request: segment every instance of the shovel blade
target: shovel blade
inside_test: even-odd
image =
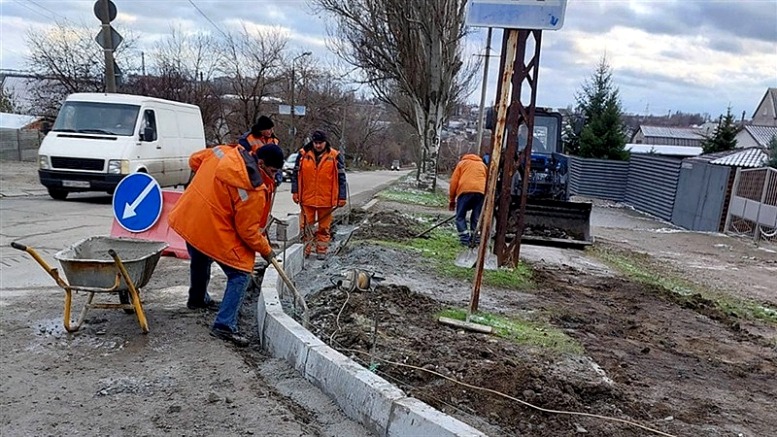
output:
[[[460,253],[457,257],[454,263],[457,267],[468,268],[473,268],[477,260],[478,255],[477,253],[477,249],[473,248],[469,248]]]
[[[477,262],[478,256],[478,248],[472,248],[464,251],[459,254],[454,262],[457,267],[468,268],[473,268]],[[484,270],[498,270],[498,261],[496,255],[489,250],[486,254],[486,258],[484,261]]]

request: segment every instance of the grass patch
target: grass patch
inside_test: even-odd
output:
[[[377,197],[385,200],[407,204],[411,204],[434,207],[445,207],[448,203],[448,198],[444,193],[440,192],[433,193],[417,189],[401,189],[391,188],[378,193]]]
[[[375,243],[401,250],[411,249],[418,252],[425,258],[431,261],[440,275],[463,280],[472,281],[474,277],[474,269],[455,266],[454,262],[459,254],[463,249],[460,245],[453,229],[439,228],[431,232],[428,239],[420,238],[412,239],[406,243],[382,241],[374,241]],[[515,269],[483,270],[483,285],[506,289],[516,289],[520,290],[527,289],[533,286],[531,279],[532,273],[531,267],[519,262]]]
[[[584,348],[577,342],[558,329],[552,326],[532,321],[522,320],[486,313],[479,312],[473,315],[470,320],[472,322],[493,327],[495,335],[523,345],[540,348],[546,351],[562,354],[571,354],[580,355],[584,354]],[[446,317],[462,321],[466,319],[466,309],[451,308],[442,311],[437,316]]]
[[[438,189],[434,192],[431,192],[417,188],[415,177],[411,175],[406,175],[389,188],[378,193],[377,197],[382,199],[399,203],[419,205],[433,207],[446,207],[448,204],[448,197],[446,193]]]
[[[719,310],[745,320],[756,320],[766,322],[773,325],[777,325],[777,308],[771,308],[755,301],[712,291],[707,288],[672,274],[656,266],[654,262],[649,255],[619,250],[615,251],[605,248],[597,247],[592,250],[593,254],[606,263],[630,278],[642,283],[660,287],[675,294],[679,303],[691,303],[695,296],[699,296],[714,303]]]

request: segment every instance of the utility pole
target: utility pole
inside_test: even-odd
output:
[[[493,28],[489,27],[487,33],[487,40],[485,57],[483,79],[479,112],[478,118],[477,148],[478,153],[481,153],[482,145],[484,118],[484,110],[487,88],[487,81],[490,56],[492,32]]]
[[[345,101],[346,104],[342,107],[341,131],[341,140],[340,151],[343,155],[344,163],[346,158],[346,129],[345,131],[346,123],[346,109],[348,101],[348,97],[346,94]]]
[[[295,85],[296,79],[295,77],[296,61],[301,58],[305,56],[311,55],[311,51],[303,52],[303,53],[292,59],[291,82],[291,128],[292,148],[293,151],[296,146],[296,137],[297,131],[296,126],[295,93]]]
[[[106,92],[111,93],[116,93],[116,80],[115,76],[114,63],[112,34],[112,29],[110,25],[110,9],[109,0],[100,0],[100,7],[102,12],[100,15],[102,31],[104,34],[104,49]]]

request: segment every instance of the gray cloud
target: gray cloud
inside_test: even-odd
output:
[[[695,38],[700,40],[698,50],[710,50],[724,54],[746,55],[759,52],[772,57],[777,50],[777,0],[751,0],[667,1],[647,0],[636,2],[617,1],[569,0],[563,29],[557,32],[544,32],[538,95],[542,106],[563,107],[573,103],[576,91],[593,72],[596,65],[576,52],[575,38],[598,37],[616,27],[643,31],[651,35]],[[768,86],[777,86],[777,65],[774,74],[761,78],[749,76],[726,78],[727,85],[720,89],[673,76],[670,71],[647,71],[643,68],[628,66],[614,70],[614,81],[620,89],[622,102],[628,111],[642,112],[648,104],[651,111],[661,113],[670,109],[697,112],[721,113],[730,103],[734,112],[752,112]],[[254,24],[270,25],[277,24],[291,29],[290,49],[312,50],[317,58],[331,60],[331,53],[305,40],[325,38],[328,18],[319,16],[304,0],[194,0],[195,4],[223,30],[236,30],[229,27],[238,18]],[[92,11],[93,1],[13,0],[0,3],[0,11],[3,17],[2,68],[23,68],[23,33],[28,25],[46,26],[56,19],[64,19],[94,27],[97,33],[99,24]],[[215,33],[214,27],[186,0],[114,0],[120,12],[137,17],[135,21],[119,21],[116,26],[140,37],[145,50],[150,50],[154,42],[168,34],[171,25]],[[689,61],[681,47],[662,47],[658,55],[676,68]],[[495,98],[497,60],[492,58],[487,102]],[[481,31],[473,39],[472,44],[482,48],[485,32]],[[618,41],[613,41],[607,48],[612,56],[624,55],[616,52]],[[494,42],[498,53],[501,32],[495,32]],[[479,101],[479,84],[469,100]]]
[[[649,33],[671,35],[695,35],[702,31],[731,38],[749,38],[769,42],[777,42],[777,0],[741,0],[731,1],[711,0],[709,1],[645,1],[638,4],[644,11],[638,12],[631,8],[628,3],[619,1],[584,2],[578,1],[569,1],[565,18],[565,27],[592,33],[605,33],[614,27],[621,26],[639,29]]]

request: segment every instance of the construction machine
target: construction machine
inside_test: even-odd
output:
[[[563,153],[562,134],[562,114],[537,107],[535,113],[526,209],[524,217],[524,230],[521,241],[525,244],[550,245],[578,248],[582,248],[593,243],[590,227],[592,204],[585,202],[573,202],[569,200],[569,158]],[[509,241],[517,234],[517,226],[524,170],[523,153],[527,140],[526,126],[521,124],[518,131],[515,173],[511,181],[511,198],[506,236]]]

